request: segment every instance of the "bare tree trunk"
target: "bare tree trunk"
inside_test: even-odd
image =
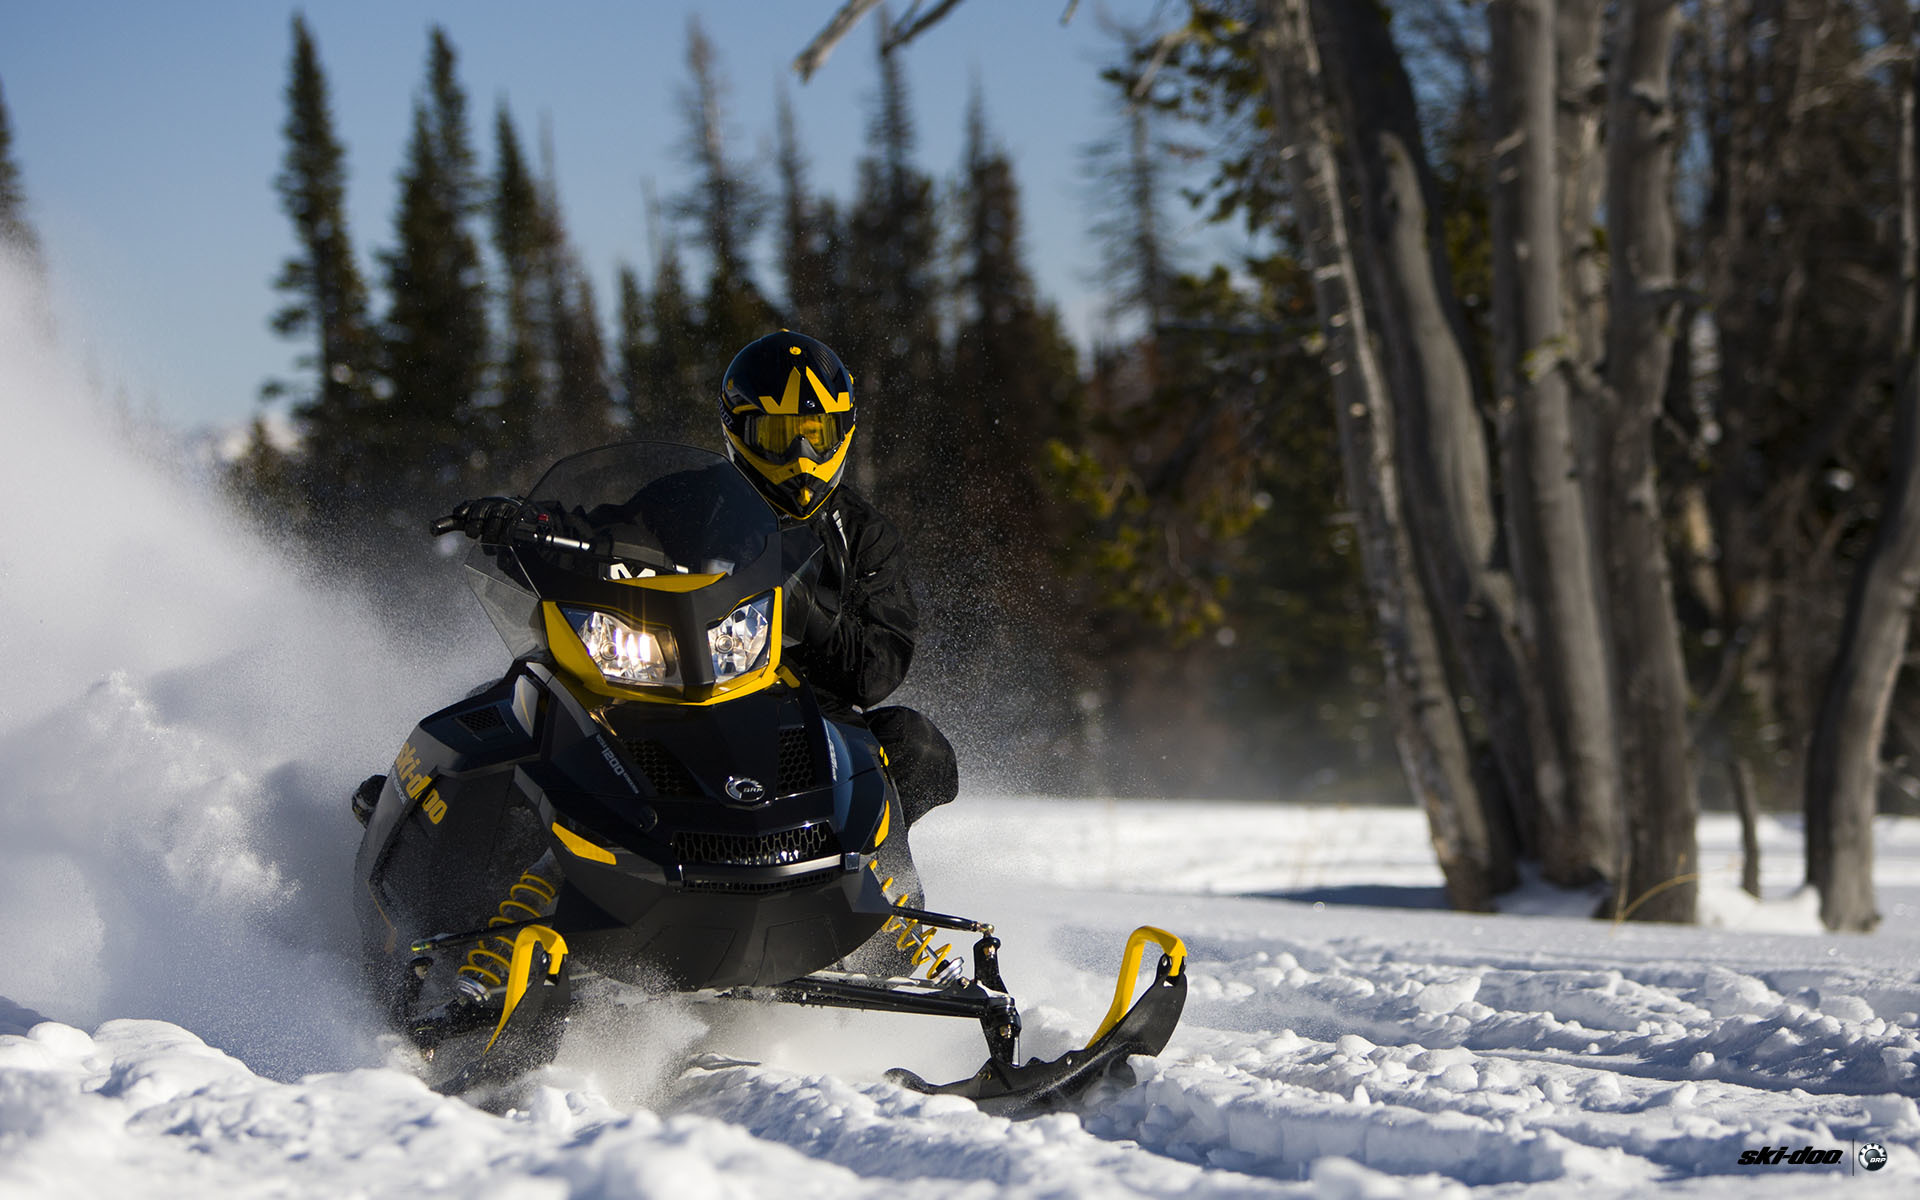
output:
[[[1741,827],[1742,851],[1742,889],[1757,899],[1761,896],[1760,869],[1760,850],[1758,832],[1758,805],[1752,768],[1748,762],[1736,755],[1730,758],[1728,765],[1735,804]]]
[[[1276,122],[1275,136],[1286,168],[1292,203],[1312,264],[1317,307],[1333,380],[1346,485],[1359,522],[1363,566],[1374,603],[1388,690],[1408,785],[1424,806],[1451,902],[1458,909],[1486,909],[1493,894],[1511,881],[1499,871],[1477,798],[1466,740],[1450,693],[1438,634],[1421,586],[1402,502],[1395,451],[1395,403],[1372,345],[1367,311],[1362,304],[1319,60],[1306,0],[1265,0],[1255,44]]]
[[[1652,434],[1668,374],[1677,308],[1672,177],[1677,132],[1669,80],[1677,17],[1674,0],[1622,0],[1616,11],[1608,94],[1608,223],[1611,273],[1603,468],[1595,486],[1607,544],[1605,573],[1625,802],[1628,808],[1629,863],[1619,891],[1624,913],[1648,920],[1692,921],[1696,911],[1698,804],[1690,758],[1687,693],[1654,475]]]
[[[1554,6],[1555,113],[1557,162],[1559,167],[1561,238],[1565,330],[1569,340],[1568,357],[1575,369],[1572,382],[1574,403],[1584,406],[1585,428],[1576,428],[1582,463],[1592,462],[1592,409],[1597,406],[1599,365],[1603,355],[1606,320],[1606,282],[1598,225],[1605,186],[1605,158],[1601,135],[1605,103],[1605,79],[1599,59],[1605,0],[1559,0]]]
[[[1879,923],[1873,885],[1873,817],[1876,810],[1880,755],[1890,701],[1906,649],[1912,608],[1920,591],[1920,360],[1914,356],[1916,309],[1920,309],[1920,185],[1916,181],[1915,69],[1908,59],[1895,65],[1899,121],[1898,172],[1901,215],[1901,323],[1896,343],[1904,365],[1898,390],[1893,466],[1880,527],[1853,580],[1839,647],[1809,747],[1805,795],[1807,878],[1820,892],[1822,921],[1831,929],[1867,931]],[[1895,40],[1912,46],[1912,18],[1904,3],[1891,7]]]
[[[1557,147],[1556,22],[1554,0],[1501,0],[1490,7],[1494,158],[1493,221],[1496,410],[1502,417],[1511,546],[1523,612],[1522,628],[1545,696],[1552,742],[1535,753],[1565,772],[1564,787],[1541,787],[1538,853],[1547,879],[1569,885],[1617,875],[1622,838],[1611,689],[1592,535],[1570,402],[1579,373],[1576,329],[1565,318],[1579,307],[1566,293],[1578,257],[1562,249],[1569,232]]]
[[[1550,743],[1538,681],[1527,672],[1513,641],[1511,581],[1493,567],[1498,528],[1476,390],[1434,200],[1437,191],[1424,153],[1412,88],[1378,6],[1313,0],[1308,4],[1327,95],[1336,101],[1356,187],[1363,235],[1353,249],[1385,352],[1387,381],[1394,395],[1400,487],[1425,594],[1452,661],[1485,726],[1498,777],[1484,780],[1476,795],[1494,856],[1509,861],[1514,852],[1513,812],[1534,810],[1541,785],[1534,747]]]

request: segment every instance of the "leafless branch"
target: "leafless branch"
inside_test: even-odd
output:
[[[914,20],[912,8],[907,14],[902,26],[890,32],[882,47],[883,52],[889,52],[904,45],[942,19],[959,4],[961,0],[941,0],[930,11]]]
[[[868,12],[879,5],[880,0],[847,0],[827,25],[794,60],[793,67],[804,83],[823,64],[837,45]]]
[[[846,0],[827,25],[794,60],[793,67],[804,83],[822,66],[833,50],[869,12],[880,4],[881,0]],[[881,49],[884,54],[903,46],[947,16],[962,0],[941,0],[925,13],[917,16],[920,0],[916,0],[903,17],[903,23],[897,28],[886,33]],[[1074,6],[1071,2],[1062,22],[1071,18]]]

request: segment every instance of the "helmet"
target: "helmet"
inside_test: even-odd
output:
[[[730,458],[781,513],[804,520],[819,510],[843,476],[855,423],[850,374],[833,351],[818,340],[786,330],[757,339],[740,350],[726,370],[718,400]]]

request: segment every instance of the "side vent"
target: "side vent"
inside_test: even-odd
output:
[[[682,796],[696,797],[702,794],[689,772],[660,742],[649,739],[627,739],[623,744],[628,753],[639,767],[657,795],[672,797]]]
[[[783,795],[813,787],[816,779],[812,752],[806,729],[802,727],[786,727],[779,731],[779,770],[777,792]]]
[[[506,731],[507,723],[496,705],[489,705],[458,714],[455,718],[456,722],[476,737],[487,737],[498,736]]]

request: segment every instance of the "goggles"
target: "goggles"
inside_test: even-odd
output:
[[[755,413],[746,417],[744,439],[756,452],[772,461],[786,461],[803,456],[816,461],[824,461],[829,458],[852,429],[851,414],[824,413],[782,414]]]

